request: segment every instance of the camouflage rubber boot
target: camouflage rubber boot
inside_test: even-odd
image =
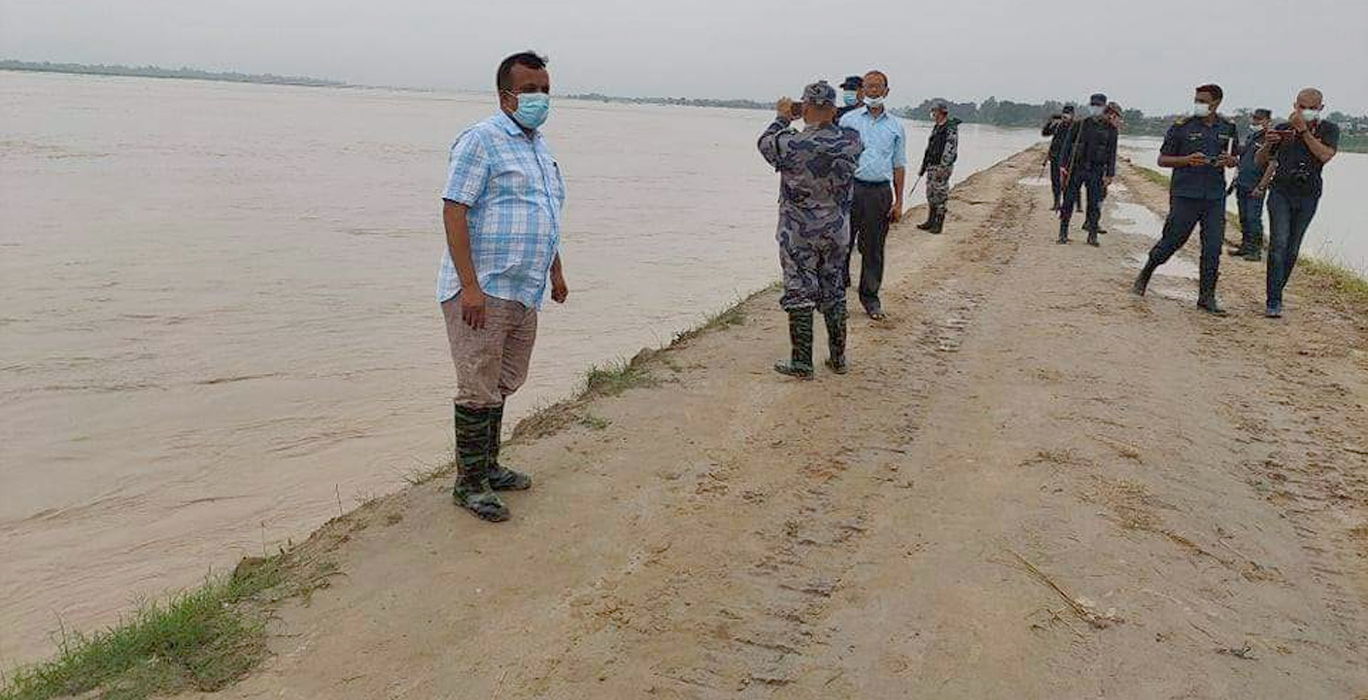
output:
[[[811,379],[814,372],[812,362],[813,328],[813,309],[805,309],[800,311],[789,311],[789,327],[792,350],[790,361],[776,361],[774,368],[776,372],[802,379]]]
[[[929,232],[933,234],[941,234],[942,232],[946,214],[946,209],[943,207],[938,207],[933,214],[931,225],[928,229]]]
[[[491,409],[472,408],[454,405],[454,416],[457,476],[453,490],[454,503],[486,521],[497,522],[509,519],[509,511],[492,489],[488,479],[492,458],[495,415]]]
[[[532,481],[529,475],[503,467],[499,462],[504,406],[500,405],[497,409],[492,409],[495,413],[492,442],[492,453],[488,478],[491,487],[496,491],[519,490],[526,490],[531,487]]]
[[[824,313],[829,345],[829,357],[826,361],[826,366],[837,374],[847,374],[848,368],[845,354],[846,340],[847,310],[842,306],[828,311]]]

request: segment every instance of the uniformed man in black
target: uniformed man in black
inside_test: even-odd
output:
[[[1170,211],[1165,223],[1161,239],[1150,251],[1148,261],[1135,281],[1132,290],[1136,295],[1143,295],[1154,271],[1186,243],[1196,225],[1200,223],[1201,252],[1198,307],[1213,315],[1226,315],[1217,300],[1216,291],[1224,232],[1226,185],[1224,170],[1238,165],[1239,138],[1235,124],[1217,113],[1224,94],[1218,85],[1204,85],[1196,88],[1193,115],[1180,120],[1169,128],[1161,147],[1158,166],[1173,169],[1170,191]]]
[[[1053,199],[1052,211],[1057,211],[1060,205],[1062,193],[1062,180],[1060,176],[1060,156],[1074,116],[1075,107],[1071,104],[1063,107],[1061,113],[1052,115],[1049,121],[1042,128],[1041,135],[1052,137],[1048,151],[1048,158]]]
[[[1103,192],[1115,175],[1118,135],[1117,129],[1107,117],[1107,97],[1101,93],[1090,96],[1088,117],[1071,125],[1063,145],[1060,158],[1060,176],[1063,181],[1063,199],[1059,209],[1060,221],[1058,243],[1067,245],[1069,226],[1074,207],[1083,187],[1087,187],[1087,207],[1084,228],[1088,233],[1087,244],[1099,246],[1098,236]]]
[[[1260,107],[1251,114],[1251,132],[1240,151],[1238,168],[1234,182],[1228,191],[1233,190],[1237,198],[1237,207],[1242,237],[1239,247],[1229,250],[1229,255],[1242,257],[1247,260],[1258,261],[1262,259],[1263,239],[1263,209],[1265,193],[1257,188],[1264,170],[1256,161],[1256,155],[1263,143],[1264,133],[1271,120],[1271,110]]]
[[[837,110],[835,118],[835,123],[839,124],[841,117],[847,113],[863,107],[863,79],[859,76],[848,76],[839,86],[842,91],[840,105]]]

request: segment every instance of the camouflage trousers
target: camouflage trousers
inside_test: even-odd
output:
[[[926,196],[928,204],[933,208],[943,209],[949,197],[950,179],[954,166],[936,166],[927,168],[926,177]]]
[[[780,232],[780,258],[783,275],[784,291],[780,299],[780,305],[786,311],[801,311],[815,308],[824,313],[845,307],[845,282],[848,240],[843,226],[841,234],[804,236],[784,231]]]

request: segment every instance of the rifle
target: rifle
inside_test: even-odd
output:
[[[1065,174],[1061,183],[1061,192],[1067,198],[1068,184],[1074,172],[1079,150],[1078,145],[1081,139],[1084,121],[1074,120],[1069,127],[1077,129],[1072,143],[1070,147],[1070,154],[1069,163],[1065,170]]]

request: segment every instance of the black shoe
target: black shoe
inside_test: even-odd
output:
[[[1256,262],[1260,262],[1263,258],[1260,250],[1254,249],[1243,253],[1242,258],[1247,261]]]
[[[472,408],[454,405],[454,424],[457,456],[456,461],[457,475],[453,490],[454,503],[482,519],[493,523],[508,520],[510,513],[490,485],[489,476],[497,441],[498,409]]]
[[[1095,247],[1099,247],[1100,243],[1098,239],[1098,233],[1095,229],[1090,231],[1086,241],[1088,245]]]
[[[1241,246],[1227,249],[1227,255],[1233,257],[1242,257],[1248,254],[1248,248]]]
[[[1216,297],[1214,292],[1200,296],[1197,304],[1198,307],[1209,314],[1217,316],[1226,316],[1227,312],[1221,307]]]
[[[1282,318],[1283,314],[1283,308],[1281,302],[1271,303],[1266,304],[1265,317],[1273,319]]]
[[[916,225],[916,228],[923,230],[931,230],[935,216],[935,210],[928,208],[926,221],[920,224]]]
[[[1068,234],[1069,228],[1068,222],[1061,220],[1057,242],[1059,244],[1063,245],[1069,242]]]
[[[943,230],[943,226],[945,218],[945,209],[937,209],[933,211],[930,221],[931,224],[927,230],[932,234],[941,234]]]
[[[1131,289],[1132,293],[1138,296],[1143,296],[1145,295],[1153,273],[1156,267],[1147,263],[1136,279]]]
[[[781,360],[775,363],[774,368],[777,373],[802,379],[812,379],[814,372],[812,362],[813,328],[813,314],[812,309],[788,312],[791,347],[791,358],[787,361]]]
[[[847,312],[843,306],[824,313],[828,339],[829,356],[825,363],[835,374],[847,374],[848,368],[845,353],[846,344]]]

